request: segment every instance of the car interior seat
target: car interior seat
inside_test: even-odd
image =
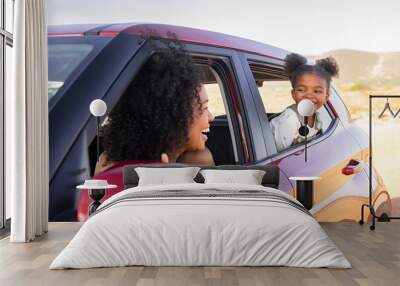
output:
[[[213,155],[214,159],[216,165],[225,165],[229,164],[232,165],[236,163],[235,160],[232,142],[227,117],[226,115],[219,115],[221,116],[216,116],[210,125],[210,131],[208,135],[208,140],[206,141],[206,145]]]

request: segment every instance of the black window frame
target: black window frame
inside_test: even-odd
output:
[[[236,113],[232,105],[230,106],[231,110],[229,110],[235,119],[232,123],[235,131],[235,141],[240,142],[241,146],[238,146],[238,151],[242,150],[243,154],[242,159],[239,153],[239,164],[244,165],[248,165],[253,163],[257,157],[253,150],[260,150],[260,148],[255,148],[255,145],[260,145],[262,138],[260,137],[261,131],[261,127],[257,115],[257,111],[254,104],[244,71],[242,67],[240,52],[232,49],[225,48],[206,45],[188,43],[185,45],[188,51],[192,54],[201,54],[206,56],[223,57],[225,60],[226,68],[225,72],[229,73],[231,82],[229,83],[225,82],[225,91],[227,94],[228,99],[232,100],[232,94],[228,94],[227,92],[232,92],[233,88],[238,102],[237,103],[240,109],[240,114]]]
[[[224,90],[222,90],[222,95],[225,99],[227,106],[224,106],[226,112],[227,120],[230,120],[229,125],[232,125],[233,130],[230,130],[230,137],[234,153],[235,153],[235,164],[244,164],[245,160],[245,150],[244,146],[246,143],[239,139],[243,137],[242,136],[243,129],[239,127],[239,124],[232,97],[232,91],[229,85],[228,81],[228,74],[233,75],[233,71],[231,63],[229,58],[224,56],[208,53],[204,53],[193,52],[193,50],[188,50],[193,58],[195,63],[201,65],[207,66],[215,71],[222,85],[220,88]],[[232,139],[232,132],[234,137]]]
[[[6,199],[5,176],[5,135],[4,133],[6,124],[5,123],[5,99],[6,87],[7,83],[5,79],[6,75],[6,62],[7,56],[6,54],[7,46],[13,48],[13,34],[6,29],[6,24],[7,16],[11,16],[6,14],[6,0],[1,0],[0,4],[1,6],[0,36],[0,60],[1,64],[0,73],[0,116],[1,120],[0,127],[0,195],[0,235],[3,235],[9,233],[10,225],[10,219],[11,218],[7,219],[6,214]],[[13,6],[12,9],[14,15],[14,11],[15,1],[13,0],[12,3]]]

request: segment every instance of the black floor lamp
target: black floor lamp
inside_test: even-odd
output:
[[[309,132],[308,125],[308,118],[309,116],[313,116],[315,111],[314,109],[314,105],[312,101],[308,99],[304,99],[299,102],[297,106],[297,110],[300,115],[304,117],[304,125],[300,127],[298,131],[300,135],[305,137],[305,162],[307,162],[307,136]]]
[[[104,197],[106,190],[107,189],[116,187],[116,185],[109,185],[106,180],[100,180],[94,179],[96,180],[85,180],[85,184],[78,186],[77,185],[77,189],[87,189],[89,196],[93,201],[89,206],[88,211],[89,216],[96,211],[96,210],[101,204],[100,200]],[[104,115],[107,110],[107,106],[105,102],[101,99],[97,99],[92,101],[89,107],[91,114],[96,117],[96,123],[97,145],[97,162],[99,162],[100,150],[100,117]]]
[[[92,115],[96,117],[96,123],[97,143],[97,161],[99,161],[100,145],[100,136],[99,132],[100,126],[100,117],[104,115],[105,114],[107,110],[107,106],[105,102],[104,101],[100,99],[97,99],[92,101],[89,108]]]
[[[375,229],[375,225],[376,219],[382,219],[386,220],[395,219],[400,219],[400,217],[381,217],[376,215],[374,207],[372,203],[372,158],[373,160],[372,151],[372,102],[374,98],[381,98],[379,99],[386,98],[387,100],[384,109],[380,114],[378,118],[382,117],[386,110],[389,110],[390,114],[394,117],[396,117],[400,110],[394,114],[390,108],[389,101],[388,103],[389,98],[400,98],[400,95],[370,95],[369,98],[369,203],[361,205],[361,218],[359,222],[361,226],[364,222],[364,209],[365,207],[369,208],[372,219],[372,224],[370,225],[370,229],[373,230]]]

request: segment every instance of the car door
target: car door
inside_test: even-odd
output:
[[[114,105],[120,95],[135,74],[136,66],[140,65],[142,57],[136,56],[144,40],[136,36],[120,34],[113,38],[90,34],[78,36],[49,37],[49,51],[53,50],[61,52],[53,55],[49,53],[49,80],[53,82],[60,82],[59,78],[63,78],[63,85],[58,84],[49,89],[50,94],[49,109],[49,167],[50,175],[49,210],[49,220],[54,221],[72,221],[76,220],[75,204],[78,197],[75,187],[91,175],[88,147],[95,137],[96,133],[96,119],[90,115],[89,108],[90,102],[95,99],[100,98],[104,100],[110,108]],[[74,66],[78,59],[73,56],[72,51],[81,49],[82,46],[94,46],[94,49],[87,54],[80,63]],[[66,77],[62,77],[71,65],[73,66]],[[146,53],[143,49],[142,53]]]
[[[271,83],[286,84],[286,94],[280,95],[288,98],[287,103],[292,105],[288,78],[283,69],[283,60],[242,53],[241,58],[242,65],[248,80],[249,87],[253,96],[254,102],[257,106],[258,114],[262,127],[265,145],[260,147],[265,149],[266,157],[256,157],[254,163],[259,164],[275,164],[279,166],[284,177],[281,181],[280,189],[293,195],[294,191],[293,183],[288,180],[289,177],[306,176],[318,176],[322,179],[315,182],[314,204],[311,211],[318,220],[324,221],[359,220],[361,203],[367,203],[368,185],[368,178],[362,168],[357,168],[353,174],[346,173],[342,170],[350,167],[349,163],[352,159],[362,163],[364,156],[363,151],[343,125],[339,113],[335,110],[336,94],[331,94],[332,98],[319,110],[323,123],[323,133],[308,142],[308,159],[305,163],[304,144],[293,146],[278,152],[269,123],[269,118],[279,114],[272,108],[275,103],[279,102],[278,94],[273,94],[274,89],[280,90]],[[260,80],[264,86],[262,91]],[[265,92],[271,94],[261,94]]]
[[[186,47],[195,59],[201,59],[206,62],[212,67],[214,67],[221,81],[222,88],[226,94],[228,104],[229,114],[226,115],[231,118],[217,117],[211,125],[211,128],[227,124],[227,119],[231,120],[232,138],[236,143],[236,147],[238,151],[238,157],[234,164],[250,164],[257,157],[265,155],[265,153],[254,154],[253,151],[258,152],[265,152],[265,149],[259,148],[255,148],[255,145],[264,145],[264,141],[262,136],[262,132],[257,113],[247,82],[247,79],[241,66],[240,60],[237,51],[230,49],[205,45],[186,44]]]
[[[74,187],[92,175],[93,167],[91,157],[95,154],[94,141],[96,137],[96,121],[90,114],[88,109],[91,101],[96,98],[101,98],[107,103],[108,111],[111,110],[137,72],[154,51],[156,44],[141,43],[139,38],[134,36],[120,35],[89,63],[71,83],[65,84],[62,97],[58,93],[54,97],[57,101],[50,113],[50,134],[51,142],[50,152],[51,158],[50,207],[50,220],[76,220],[77,193]],[[228,113],[216,119],[211,129],[216,129],[229,127],[228,134],[233,138],[232,147],[235,152],[233,164],[248,164],[253,156],[249,151],[249,146],[260,132],[255,132],[251,138],[247,132],[249,130],[257,131],[256,128],[248,128],[249,118],[248,114],[256,114],[253,110],[245,109],[239,95],[241,91],[234,63],[236,52],[231,50],[202,45],[187,44],[186,48],[192,55],[197,64],[211,67],[219,77],[221,86],[225,93]],[[241,80],[245,80],[242,70],[239,69]],[[66,121],[71,124],[65,126]],[[98,78],[102,78],[101,82]]]

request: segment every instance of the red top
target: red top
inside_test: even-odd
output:
[[[123,175],[123,168],[125,165],[142,164],[157,163],[158,161],[132,160],[128,160],[124,161],[120,161],[115,163],[107,169],[103,171],[92,177],[92,179],[100,179],[107,180],[108,184],[118,185],[117,187],[112,189],[107,189],[104,198],[100,201],[102,202],[113,195],[124,190]],[[88,206],[94,201],[89,197],[87,189],[83,189],[80,193],[78,202],[77,213],[77,221],[85,221],[88,216]]]

